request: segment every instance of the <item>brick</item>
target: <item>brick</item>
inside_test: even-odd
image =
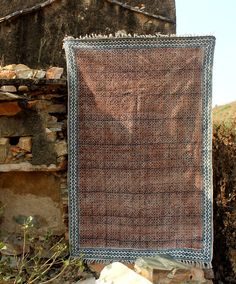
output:
[[[32,138],[30,137],[21,137],[19,140],[18,146],[23,150],[25,150],[27,152],[31,152],[32,146]]]
[[[21,111],[21,109],[17,102],[3,102],[5,103],[0,103],[0,116],[11,116],[15,115]]]

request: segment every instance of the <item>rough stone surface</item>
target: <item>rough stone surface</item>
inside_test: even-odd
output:
[[[40,79],[44,78],[46,74],[47,73],[43,70],[33,70],[33,78]]]
[[[22,85],[18,87],[18,91],[21,92],[28,92],[29,91],[28,86],[24,85]]]
[[[18,64],[11,64],[7,65],[3,67],[2,66],[2,70],[14,70],[17,65]]]
[[[169,256],[159,255],[161,256],[157,256],[153,258],[140,258],[136,260],[134,267],[136,272],[148,279],[154,284],[165,283],[173,284],[176,283],[212,283],[205,279],[205,274],[203,269],[198,268],[187,265],[177,261]]]
[[[55,144],[55,150],[57,154],[58,157],[65,155],[68,153],[67,148],[67,143],[64,141],[60,141],[62,142],[59,142]]]
[[[15,70],[17,72],[23,70],[31,70],[30,67],[26,66],[28,65],[22,64],[18,64],[14,65],[10,65],[11,67],[11,69]],[[23,77],[22,79],[24,79]]]
[[[9,139],[7,138],[0,138],[0,146],[5,146],[9,144]]]
[[[12,79],[16,78],[16,75],[15,71],[7,70],[1,70],[0,68],[0,79]]]
[[[25,150],[27,152],[31,152],[32,148],[32,138],[30,137],[21,137],[19,140],[18,146],[23,150]]]
[[[60,79],[63,73],[63,70],[65,69],[58,67],[53,67],[49,68],[46,72],[46,78],[49,79]]]
[[[46,136],[48,141],[51,142],[55,142],[57,138],[57,136],[56,132],[51,131],[50,129],[46,128]]]
[[[28,79],[33,77],[33,71],[29,69],[29,70],[27,69],[25,70],[20,70],[16,72],[16,77],[22,79]]]
[[[7,92],[4,92],[0,91],[0,101],[8,101],[21,99],[23,98],[15,94]]]
[[[62,169],[59,164],[58,166],[54,164],[47,165],[41,164],[43,165],[32,165],[30,162],[26,161],[27,162],[17,163],[10,163],[0,164],[0,172],[54,172],[62,170]],[[31,160],[32,156],[30,159]],[[26,159],[28,159],[27,157]]]
[[[21,110],[16,102],[13,106],[9,107],[8,114],[12,114],[12,116],[6,116],[6,108],[2,107],[3,103],[0,106],[0,114],[4,112],[5,116],[0,117],[0,126],[1,124],[0,132],[0,137],[13,137],[32,136],[32,153],[33,155],[32,160],[32,164],[37,165],[46,164],[44,165],[56,164],[56,156],[53,145],[48,142],[46,138],[44,121],[40,114],[34,110]],[[20,111],[18,114],[17,115],[17,111]]]
[[[1,87],[0,90],[4,92],[13,92],[13,93],[17,91],[16,87],[13,85],[5,85]]]
[[[47,107],[47,112],[51,114],[56,113],[62,113],[66,114],[67,110],[66,112],[66,106],[62,104],[53,104]]]
[[[188,270],[183,270],[179,269],[179,270],[173,272],[169,271],[155,270],[150,278],[150,274],[147,274],[147,271],[143,269],[139,272],[140,274],[150,280],[153,284],[166,283],[170,284],[189,283],[196,283],[200,284],[200,283],[204,284],[211,283],[213,282],[210,280],[205,279],[203,270],[199,268],[192,268]]]

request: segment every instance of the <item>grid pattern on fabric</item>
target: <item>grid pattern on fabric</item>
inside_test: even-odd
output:
[[[75,253],[81,252],[86,253],[86,259],[134,260],[137,256],[149,256],[162,252],[166,252],[178,258],[209,263],[211,256],[211,220],[205,219],[211,217],[210,182],[210,165],[204,162],[205,151],[209,163],[209,108],[209,101],[203,96],[210,95],[210,85],[206,88],[210,63],[205,62],[211,53],[207,54],[206,44],[196,44],[196,38],[184,47],[175,43],[176,38],[165,39],[173,44],[160,45],[153,39],[146,39],[147,43],[139,46],[134,38],[133,44],[127,44],[121,47],[114,38],[112,45],[91,41],[93,44],[76,41],[71,41],[70,52],[73,52],[73,63],[75,67],[70,84],[75,105],[75,113],[71,117],[74,122],[76,114],[77,130],[73,144],[76,158],[76,184],[72,182],[74,187],[71,191],[73,195],[72,207],[78,206],[72,219],[77,218],[76,222],[72,221],[73,231],[77,236]],[[207,45],[213,39],[206,38]],[[148,45],[149,40],[155,43]],[[69,52],[66,45],[67,57]],[[166,40],[161,38],[162,44]]]
[[[77,52],[78,72],[78,79],[80,83],[79,112],[79,137],[78,141],[80,181],[80,246],[151,249],[162,248],[201,248],[202,243],[201,212],[201,151],[202,137],[201,69],[203,64],[203,54],[200,48],[178,50],[174,49],[148,49],[119,50],[85,50]]]

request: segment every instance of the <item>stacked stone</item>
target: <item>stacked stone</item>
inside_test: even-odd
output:
[[[34,199],[38,198],[38,206],[48,198],[48,212],[43,213],[44,216],[38,216],[38,220],[45,220],[40,228],[42,234],[49,229],[58,234],[65,233],[68,221],[67,174],[67,92],[66,79],[62,78],[63,72],[63,68],[53,67],[45,70],[34,70],[22,64],[13,64],[0,68],[0,181],[0,200],[5,206],[5,214],[2,219],[1,229],[8,231],[14,231],[17,227],[16,221],[20,215],[41,215],[34,208],[30,208],[30,204],[34,204]],[[26,195],[28,195],[21,209],[15,204]],[[10,184],[6,181],[9,179],[13,182]],[[48,214],[55,215],[48,218]],[[34,181],[39,184],[34,186]],[[28,182],[31,176],[32,182]],[[22,190],[22,184],[26,189]],[[10,214],[11,218],[6,216]]]

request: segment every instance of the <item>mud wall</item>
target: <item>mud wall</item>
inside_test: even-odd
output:
[[[76,37],[83,35],[94,33],[99,34],[114,34],[119,31],[126,31],[127,33],[148,34],[158,33],[169,34],[175,33],[175,0],[156,1],[136,1],[90,0],[55,0],[47,1],[33,0],[21,1],[13,0],[10,6],[8,0],[2,0],[0,4],[0,38],[5,39],[0,41],[0,60],[1,65],[5,65],[15,63],[22,63],[34,68],[45,68],[51,65],[65,67],[65,56],[62,47],[62,40],[67,35]],[[51,4],[43,6],[47,2]]]

